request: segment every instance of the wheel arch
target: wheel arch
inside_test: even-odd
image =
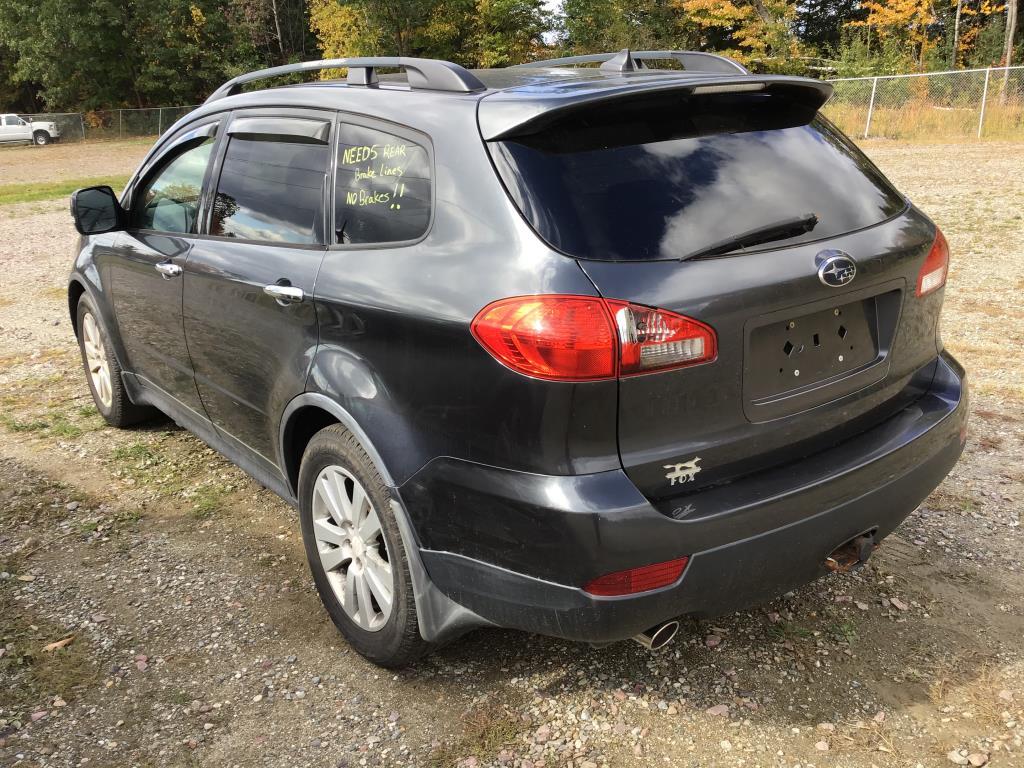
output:
[[[68,286],[68,294],[67,296],[70,319],[73,332],[77,338],[78,332],[77,310],[80,299],[86,293],[86,289],[83,283],[76,278],[72,278]]]
[[[325,395],[317,393],[304,393],[290,401],[283,414],[280,427],[280,453],[288,484],[298,503],[298,474],[303,452],[310,439],[321,429],[334,423],[340,423],[357,438],[384,481],[392,490],[391,506],[400,530],[411,574],[420,634],[427,642],[440,643],[449,641],[474,628],[493,624],[438,591],[423,564],[419,549],[418,539],[398,494],[393,477],[369,437],[356,420],[344,407]]]
[[[317,432],[333,423],[339,423],[356,437],[388,486],[394,488],[395,482],[387,467],[369,437],[356,420],[344,407],[325,395],[317,393],[303,393],[290,401],[282,416],[279,433],[279,448],[282,466],[286,479],[293,494],[298,495],[298,478],[302,455],[309,442]]]
[[[79,332],[77,314],[79,304],[83,297],[88,297],[105,327],[116,358],[123,371],[132,372],[130,366],[126,364],[128,360],[118,324],[113,309],[107,300],[110,295],[98,281],[95,266],[90,256],[88,260],[77,265],[69,278],[67,293],[68,308],[72,329],[77,339]]]

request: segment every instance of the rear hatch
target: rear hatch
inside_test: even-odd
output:
[[[936,235],[932,222],[911,206],[849,140],[816,113],[824,97],[819,85],[757,88],[754,78],[744,78],[745,88],[665,88],[549,112],[488,142],[498,174],[528,223],[553,247],[575,258],[603,296],[685,315],[713,328],[717,336],[717,358],[697,365],[619,378],[619,448],[624,469],[640,490],[670,513],[686,514],[685,494],[822,451],[884,420],[919,395],[910,378],[936,356],[936,325],[941,295],[915,297],[916,279]]]

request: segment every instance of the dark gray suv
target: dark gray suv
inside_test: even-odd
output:
[[[819,112],[831,86],[804,78],[754,75],[730,60],[697,52],[620,52],[475,72],[441,61],[399,58],[333,60],[260,71],[231,80],[160,138],[118,200],[109,188],[80,189],[71,200],[80,242],[69,284],[69,305],[96,406],[111,425],[128,426],[162,410],[298,508],[310,567],[327,612],[355,648],[376,663],[395,667],[476,626],[509,627],[598,644],[633,637],[651,648],[670,641],[680,615],[712,616],[774,597],[832,570],[854,568],[935,488],[960,456],[966,433],[966,378],[937,333],[949,254],[942,234]],[[347,78],[241,92],[248,82],[330,68],[347,68]]]

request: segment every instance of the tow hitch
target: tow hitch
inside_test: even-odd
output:
[[[825,565],[830,571],[842,573],[848,572],[865,564],[873,552],[881,544],[875,538],[874,532],[872,531],[860,535],[850,540],[836,549],[826,558]]]

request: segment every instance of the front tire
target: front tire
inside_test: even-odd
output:
[[[39,146],[45,146],[51,142],[51,138],[48,132],[42,130],[34,132],[34,143]]]
[[[356,438],[338,423],[322,430],[311,439],[302,458],[299,479],[300,519],[307,558],[317,590],[331,619],[355,650],[372,662],[387,668],[403,667],[419,659],[431,646],[420,636],[411,578],[401,534],[393,514],[389,489]]]
[[[113,352],[109,334],[91,300],[83,295],[77,306],[77,331],[82,360],[88,383],[96,408],[109,425],[121,428],[129,426],[153,417],[157,412],[153,409],[132,403],[124,386],[121,375],[122,370]]]

